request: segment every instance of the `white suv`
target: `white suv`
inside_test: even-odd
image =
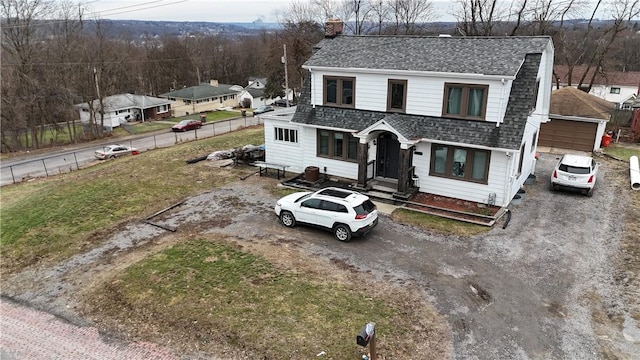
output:
[[[348,241],[354,236],[361,236],[366,234],[378,224],[378,214],[376,206],[367,196],[351,190],[330,187],[314,192],[297,192],[284,197],[277,201],[275,208],[275,212],[285,226],[294,227],[297,223],[301,223],[326,229],[332,231],[335,237],[341,241]]]
[[[593,158],[589,156],[567,154],[560,158],[553,171],[551,177],[550,186],[551,190],[557,190],[561,188],[575,189],[581,191],[588,196],[592,196],[597,176],[597,172],[599,164],[595,162]]]

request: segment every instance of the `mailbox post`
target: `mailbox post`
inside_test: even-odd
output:
[[[369,344],[369,360],[377,360],[376,350],[375,345],[375,323],[369,322],[363,327],[359,333],[356,338],[356,343],[361,346],[365,347]]]

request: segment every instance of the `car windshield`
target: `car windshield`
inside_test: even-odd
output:
[[[295,203],[299,202],[306,199],[310,196],[311,196],[311,193],[307,193],[303,195],[302,196],[295,200]]]
[[[578,174],[589,174],[590,172],[590,168],[588,167],[579,167],[571,166],[564,164],[560,164],[559,169],[561,171],[569,173]]]
[[[358,215],[363,215],[368,214],[374,211],[376,207],[374,203],[373,202],[369,200],[365,200],[363,203],[353,208]]]
[[[189,120],[183,120],[179,122],[179,125],[187,125],[189,122]]]

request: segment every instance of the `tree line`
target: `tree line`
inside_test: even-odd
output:
[[[493,0],[453,0],[450,14],[456,19],[455,26],[445,28],[439,24],[434,2],[422,0],[292,0],[280,21],[279,30],[265,30],[253,35],[215,35],[194,33],[184,36],[110,36],[109,21],[90,18],[90,3],[67,0],[1,0],[2,52],[0,129],[2,153],[52,146],[44,140],[44,128],[67,134],[73,143],[103,136],[103,127],[92,122],[81,132],[73,124],[79,117],[75,104],[88,102],[93,109],[100,109],[104,97],[125,92],[153,96],[216,79],[221,83],[246,86],[249,77],[264,77],[268,79],[265,97],[283,95],[285,71],[281,58],[286,44],[288,84],[295,92],[301,89],[304,76],[302,65],[310,57],[313,46],[324,37],[324,24],[327,19],[338,18],[344,21],[344,33],[355,35],[433,35],[448,33],[457,36],[492,36],[547,35],[553,38],[557,64],[567,65],[571,71],[577,64],[601,71],[640,71],[640,39],[637,19],[640,12],[640,0],[589,1],[583,0],[523,0],[508,2]],[[589,89],[596,75],[569,80],[584,89]],[[600,14],[606,14],[608,21],[597,21]]]

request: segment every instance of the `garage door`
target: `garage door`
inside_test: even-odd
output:
[[[538,145],[566,149],[585,151],[589,152],[593,151],[598,124],[596,123],[574,121],[554,119],[549,122],[541,124],[541,127]]]

